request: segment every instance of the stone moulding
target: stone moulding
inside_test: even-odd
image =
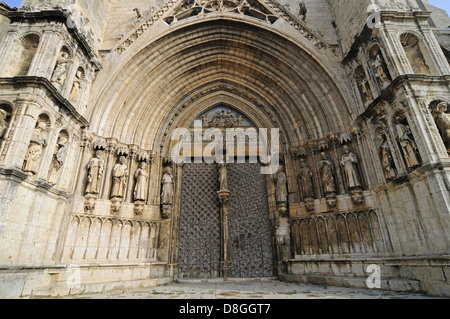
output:
[[[315,32],[309,28],[306,24],[295,17],[279,3],[273,0],[259,0],[262,6],[273,12],[273,17],[280,17],[286,21],[290,25],[300,32],[306,40],[314,42],[314,46],[319,50],[324,52],[335,54],[335,49],[339,46],[329,44],[328,42]],[[139,38],[157,21],[161,19],[168,19],[173,10],[169,10],[176,6],[180,7],[182,0],[175,1],[173,0],[167,0],[159,9],[154,11],[149,17],[145,19],[119,41],[111,50],[111,52],[115,52],[119,56]],[[169,26],[174,21],[169,19],[170,23],[166,22]],[[243,14],[235,13],[241,16]]]
[[[81,126],[89,127],[89,123],[75,108],[70,102],[61,96],[61,95],[50,82],[48,79],[42,77],[28,76],[19,76],[21,77],[5,78],[0,78],[0,88],[2,85],[25,86],[36,87],[45,89],[58,105],[60,107],[66,111],[75,119],[78,121]]]
[[[69,17],[69,13],[67,11],[59,10],[45,10],[41,11],[34,11],[30,12],[22,11],[18,11],[8,12],[7,16],[11,21],[11,23],[17,22],[21,22],[25,20],[30,21],[36,21],[40,20],[61,22],[62,23],[66,23]],[[98,70],[102,68],[95,51],[92,46],[84,35],[80,31],[77,27],[72,28],[66,28],[73,36],[75,41],[79,44],[81,48]]]

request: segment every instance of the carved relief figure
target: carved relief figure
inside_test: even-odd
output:
[[[306,5],[304,1],[300,1],[299,6],[299,16],[301,20],[306,20],[306,15],[308,10],[307,9]]]
[[[65,52],[64,51],[61,55],[60,59],[57,61],[55,69],[52,76],[51,81],[53,84],[59,88],[62,87],[66,78],[68,66],[69,58],[69,54]]]
[[[60,137],[57,144],[57,148],[53,157],[48,177],[48,181],[50,185],[56,185],[58,178],[59,174],[59,171],[64,164],[66,156],[67,150],[66,145],[67,141],[67,137],[61,136],[63,137]]]
[[[214,115],[212,119],[209,123],[209,126],[212,127],[216,127],[220,126],[221,119],[221,115],[220,111],[217,111]]]
[[[162,184],[163,184],[162,188],[161,203],[164,205],[170,205],[170,207],[173,203],[174,188],[173,185],[174,179],[173,181],[172,169],[169,167],[167,167],[164,172],[164,174],[162,178]]]
[[[48,125],[43,121],[38,122],[37,126],[33,132],[29,147],[25,157],[25,161],[23,167],[23,171],[32,174],[37,174],[39,167],[43,149],[47,146],[47,141],[44,136],[44,133]]]
[[[0,139],[2,139],[5,133],[8,126],[7,119],[7,115],[8,115],[6,111],[2,109],[0,109]]]
[[[287,189],[287,177],[284,171],[283,171],[281,167],[279,171],[275,176],[276,186],[276,196],[277,202],[278,204],[283,203],[287,203],[288,192]]]
[[[127,186],[127,179],[129,174],[128,172],[128,168],[126,164],[126,157],[124,156],[120,156],[119,161],[114,167],[112,173],[113,179],[113,183],[111,195],[111,198],[124,198],[124,196]]]
[[[369,83],[366,77],[365,72],[362,66],[358,66],[355,72],[355,77],[356,81],[362,100],[364,104],[372,100],[372,97],[370,88]]]
[[[350,151],[348,146],[344,145],[343,149],[344,153],[341,160],[341,165],[343,166],[346,179],[347,185],[349,189],[360,188],[361,184],[360,180],[358,176],[357,169],[358,160],[355,154]]]
[[[408,125],[402,124],[402,118],[397,118],[397,123],[396,127],[398,139],[407,164],[408,168],[414,168],[421,165],[418,156],[418,149],[416,144],[413,138],[412,133]]]
[[[135,176],[136,182],[134,193],[134,200],[139,201],[145,201],[147,196],[148,190],[148,184],[149,174],[147,170],[147,163],[143,162],[139,165],[139,169],[135,172]]]
[[[313,188],[312,177],[313,175],[311,169],[308,167],[303,159],[301,159],[300,162],[301,169],[300,170],[300,176],[299,174],[300,179],[302,192],[305,199],[308,198],[314,198],[314,193]]]
[[[380,85],[382,89],[386,88],[389,84],[390,80],[387,74],[386,74],[384,61],[382,57],[380,52],[378,52],[372,65],[374,69],[376,76],[378,79],[380,83]]]
[[[224,124],[225,127],[233,127],[235,123],[235,117],[231,110],[228,110],[226,114],[225,113],[223,114]]]
[[[227,167],[226,163],[222,163],[219,163],[219,175],[220,191],[228,191],[229,189],[228,184]]]
[[[448,108],[448,104],[446,102],[442,102],[437,106],[433,113],[433,116],[443,141],[445,145],[448,152],[450,152],[450,120],[448,116],[445,112],[446,112]],[[1,138],[1,134],[0,132],[0,136]]]
[[[386,180],[390,180],[396,177],[396,173],[394,164],[391,151],[390,150],[388,143],[384,134],[378,134],[377,138],[380,144],[379,148],[379,152],[381,159],[384,172],[384,173]]]
[[[81,84],[83,76],[83,71],[80,69],[79,69],[76,74],[76,75],[71,92],[69,98],[70,101],[75,102],[78,100],[80,94],[81,88]]]
[[[99,194],[99,190],[104,170],[104,162],[101,158],[102,153],[99,149],[95,153],[94,158],[88,163],[87,168],[88,169],[87,186],[84,194],[91,194],[95,195]]]
[[[325,153],[321,152],[321,160],[318,165],[321,176],[322,186],[323,184],[323,190],[325,194],[329,194],[337,192],[336,191],[335,180],[333,172],[333,164],[328,159]]]

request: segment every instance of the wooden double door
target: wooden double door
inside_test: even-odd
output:
[[[228,199],[227,229],[228,273],[230,277],[239,278],[272,277],[274,272],[271,228],[269,216],[266,177],[260,173],[261,164],[244,163],[240,164],[228,164],[227,170],[230,195]],[[180,204],[180,219],[178,262],[178,269],[180,277],[191,278],[217,278],[222,275],[223,259],[223,223],[221,219],[221,203],[218,196],[219,187],[219,169],[217,164],[185,164],[183,168]]]

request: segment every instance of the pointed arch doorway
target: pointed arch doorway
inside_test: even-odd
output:
[[[181,278],[218,278],[222,277],[243,278],[249,278],[270,277],[274,275],[274,257],[272,241],[271,222],[269,216],[269,208],[266,175],[261,175],[261,163],[255,163],[246,158],[245,162],[231,163],[226,166],[229,193],[225,198],[220,194],[219,167],[217,163],[196,162],[184,163],[182,172],[179,217],[178,273]],[[204,124],[209,124],[217,128],[224,128],[224,123],[215,123],[221,120],[219,114],[227,114],[223,107],[212,109],[200,117]],[[234,124],[244,128],[252,125],[245,116],[233,110],[233,118]]]

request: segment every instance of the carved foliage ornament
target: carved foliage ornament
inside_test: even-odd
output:
[[[203,15],[214,12],[225,12],[236,13],[254,17],[272,24],[278,20],[277,16],[273,14],[270,10],[258,1],[254,0],[185,0],[174,12],[172,16],[170,16],[163,20],[168,24],[194,16]]]

